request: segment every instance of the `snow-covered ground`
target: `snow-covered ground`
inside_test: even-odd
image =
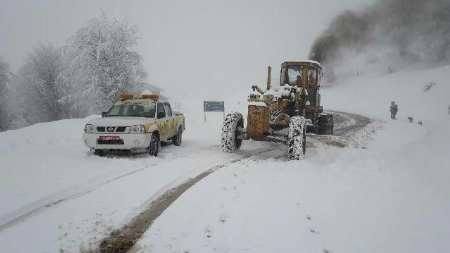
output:
[[[208,115],[208,124],[190,123],[181,148],[171,145],[164,147],[158,159],[144,154],[131,157],[99,157],[92,155],[82,142],[81,135],[84,124],[88,119],[65,120],[39,124],[22,129],[0,133],[0,202],[0,243],[4,252],[58,252],[61,248],[69,252],[78,252],[80,247],[88,247],[90,242],[102,237],[137,213],[147,202],[185,179],[193,176],[217,164],[221,164],[240,156],[221,153],[218,147],[219,126],[222,115]],[[249,151],[260,148],[256,145],[248,148]]]
[[[450,66],[435,69],[405,72],[379,77],[359,77],[346,81],[323,90],[323,100],[327,108],[366,115],[376,120],[365,131],[370,134],[363,139],[363,145],[345,148],[317,144],[310,150],[305,161],[291,162],[281,156],[256,156],[225,166],[190,188],[159,217],[134,249],[139,252],[271,252],[278,251],[288,252],[446,252],[450,250],[446,238],[450,238],[450,156],[450,115],[446,114],[450,101]],[[181,182],[214,166],[241,157],[243,153],[256,153],[269,147],[264,143],[245,143],[241,154],[224,154],[217,147],[222,114],[209,114],[207,123],[203,123],[201,101],[180,101],[180,107],[188,118],[184,142],[181,147],[167,146],[158,158],[146,156],[103,158],[91,155],[81,140],[81,132],[86,118],[38,124],[27,128],[0,133],[0,244],[4,252],[77,252],[125,223],[157,196]],[[396,100],[400,106],[399,121],[387,120],[390,100]],[[227,108],[234,110],[245,108],[244,95],[226,100]],[[406,122],[409,115],[424,122],[423,126]],[[425,92],[423,88],[431,82],[436,84]]]
[[[364,77],[352,79],[324,90],[324,101],[330,108],[367,115],[377,120],[368,128],[374,130],[363,149],[355,148],[339,149],[327,146],[320,147],[303,162],[288,162],[282,159],[247,160],[239,164],[235,164],[213,174],[190,189],[163,214],[135,247],[136,252],[350,252],[448,252],[450,248],[447,240],[450,236],[450,117],[447,113],[447,108],[450,104],[450,66],[437,69],[398,73],[381,77]],[[389,103],[394,100],[400,104],[399,121],[387,120]],[[408,116],[424,121],[424,127],[406,122]],[[431,82],[437,84],[428,91],[424,92],[424,87]]]

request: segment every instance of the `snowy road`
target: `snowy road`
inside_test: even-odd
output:
[[[376,121],[364,134],[368,139],[377,135],[378,141],[369,143],[359,142],[361,148],[343,148],[312,142],[316,147],[310,150],[307,160],[300,162],[287,161],[283,158],[249,159],[226,167],[209,176],[188,190],[163,213],[130,252],[256,252],[409,252],[415,248],[423,250],[442,235],[448,234],[448,227],[431,217],[441,217],[449,208],[447,203],[431,198],[430,185],[417,184],[416,172],[406,176],[415,167],[409,166],[395,168],[395,162],[398,156],[391,154],[412,144],[418,138],[423,138],[427,132],[414,125],[402,122],[391,122],[383,126],[381,133],[371,132],[380,127]],[[417,203],[422,203],[428,208],[420,208]],[[425,224],[423,217],[428,217],[429,224]],[[406,238],[417,238],[413,243]],[[444,249],[441,244],[433,249]],[[400,133],[408,133],[409,139]],[[355,139],[364,140],[353,135]]]
[[[241,157],[223,164],[217,165],[205,170],[200,174],[168,190],[156,198],[151,200],[150,204],[140,213],[134,217],[126,224],[121,228],[113,232],[100,243],[101,252],[125,252],[132,247],[158,217],[178,198],[186,191],[201,180],[220,169],[225,170],[231,167],[245,166],[250,161],[262,161],[270,159],[280,159],[286,162],[286,147],[280,144],[266,143],[264,148],[250,152],[244,152],[240,154]],[[332,140],[342,141],[344,139],[345,146],[351,142],[345,138],[354,137],[370,123],[370,119],[363,116],[340,112],[333,112],[336,122],[336,136],[323,136],[309,135],[309,139],[308,148],[314,148],[320,145],[326,145]]]
[[[148,207],[151,202],[161,196],[167,191],[199,175],[236,163],[240,164],[248,160],[260,160],[275,157],[285,158],[286,147],[276,144],[251,142],[243,145],[243,150],[236,154],[224,154],[217,145],[220,122],[211,122],[204,130],[197,126],[197,132],[186,132],[185,142],[181,148],[172,146],[165,147],[160,157],[156,159],[145,156],[109,158],[102,158],[86,154],[86,150],[78,136],[84,120],[68,120],[53,123],[41,124],[20,130],[3,133],[4,146],[11,154],[18,153],[14,147],[20,148],[20,152],[33,155],[24,160],[14,156],[1,157],[3,164],[11,164],[11,170],[6,172],[17,176],[15,186],[5,182],[1,185],[2,206],[0,210],[0,243],[11,252],[25,252],[40,249],[44,252],[57,252],[61,249],[71,252],[76,251],[81,247],[90,247],[113,230],[126,224]],[[359,121],[346,114],[342,114],[343,121],[336,128],[345,127]],[[30,139],[28,132],[38,131],[52,131],[36,139]],[[21,244],[16,239],[23,237],[31,238],[28,244]],[[310,148],[317,146],[317,140],[311,137]],[[35,177],[22,181],[27,173],[35,174]],[[38,227],[44,232],[35,237],[35,231]],[[55,154],[49,157],[45,154],[50,152]]]
[[[169,206],[152,225],[130,252],[147,253],[156,252],[161,253],[184,252],[207,253],[211,252],[226,253],[243,252],[248,253],[297,252],[396,253],[449,252],[450,225],[450,166],[449,146],[450,140],[450,119],[447,114],[449,87],[449,65],[440,68],[391,74],[386,76],[370,76],[356,77],[324,90],[323,97],[329,106],[338,110],[365,114],[376,120],[366,128],[355,135],[330,138],[314,137],[308,143],[310,147],[306,161],[292,162],[282,158],[248,159],[219,170],[194,185]],[[388,106],[391,100],[399,101],[401,110],[397,121],[388,120]],[[362,121],[342,114],[341,131],[346,132]],[[424,92],[423,86],[433,81],[438,84],[433,90]],[[408,115],[425,122],[423,126],[408,122]]]

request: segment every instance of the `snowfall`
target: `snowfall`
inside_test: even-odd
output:
[[[219,142],[222,114],[209,113],[204,123],[201,101],[181,101],[179,109],[187,116],[187,126],[182,146],[166,145],[157,159],[146,155],[110,157],[97,157],[90,152],[81,139],[83,125],[92,117],[37,124],[26,128],[0,133],[0,238],[1,252],[79,252],[91,249],[113,230],[125,224],[156,198],[168,190],[193,177],[212,168],[217,170],[187,190],[159,216],[130,252],[178,252],[183,253],[224,252],[334,252],[409,252],[450,252],[450,107],[450,66],[431,69],[410,70],[386,75],[363,75],[340,81],[323,88],[322,100],[326,109],[364,115],[373,121],[361,131],[355,134],[354,144],[344,148],[330,145],[311,145],[304,161],[289,161],[283,155],[287,148],[268,143],[245,142],[241,151],[235,154],[227,154],[220,151]],[[399,105],[398,120],[389,120],[389,101],[396,101]],[[225,101],[227,108],[245,110],[245,104],[234,98]],[[414,122],[410,123],[407,117],[414,117]],[[276,153],[267,152],[276,147]]]

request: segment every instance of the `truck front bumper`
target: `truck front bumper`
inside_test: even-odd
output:
[[[120,150],[139,151],[144,150],[148,148],[150,144],[151,135],[150,133],[138,134],[97,134],[99,133],[92,134],[88,134],[83,134],[83,139],[86,146],[92,149],[101,150]]]

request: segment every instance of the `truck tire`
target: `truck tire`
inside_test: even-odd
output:
[[[288,142],[288,156],[289,160],[302,160],[305,158],[306,150],[306,118],[299,116],[294,116],[296,117],[291,117],[289,125]]]
[[[227,152],[232,153],[236,151],[240,148],[243,140],[238,138],[240,133],[239,130],[243,128],[243,118],[242,114],[238,113],[229,113],[224,119],[221,138],[221,146],[223,151]]]
[[[94,152],[95,155],[102,157],[106,155],[106,152],[103,150],[99,149],[95,149]]]
[[[182,142],[182,134],[183,132],[180,127],[177,131],[177,133],[173,138],[173,144],[176,146],[180,146]]]
[[[148,149],[151,156],[157,156],[159,152],[161,144],[160,139],[158,134],[154,133],[153,133],[151,137],[150,144]]]
[[[334,126],[333,115],[331,114],[322,114],[319,116],[317,130],[317,134],[322,135],[333,135],[334,130]]]

